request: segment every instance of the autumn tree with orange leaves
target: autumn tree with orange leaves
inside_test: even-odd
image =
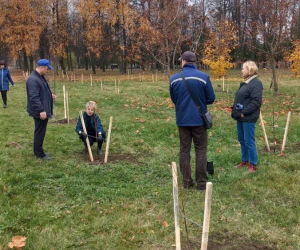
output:
[[[234,25],[227,20],[223,21],[217,23],[216,27],[209,33],[209,37],[206,42],[204,46],[205,46],[204,56],[202,60],[204,64],[208,65],[212,70],[215,76],[219,78],[226,76],[226,70],[233,67],[233,63],[231,62],[232,58],[231,59],[230,53],[235,46],[236,32]]]
[[[1,28],[0,37],[0,42],[4,42],[8,47],[12,56],[15,57],[19,56],[19,53],[22,53],[24,60],[24,70],[28,70],[27,56],[29,56],[30,66],[30,70],[33,71],[33,53],[37,50],[39,46],[40,36],[46,24],[43,14],[45,14],[45,9],[40,5],[38,0],[9,0],[11,1],[0,0],[1,11],[0,18],[0,24]]]

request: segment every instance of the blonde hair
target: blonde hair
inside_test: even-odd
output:
[[[257,75],[258,73],[258,68],[255,62],[253,61],[247,61],[242,65],[246,67],[247,67],[247,68],[249,72],[249,76]]]
[[[97,103],[93,101],[89,101],[88,103],[87,101],[86,108],[89,107],[93,109],[95,111],[97,107],[96,104]]]

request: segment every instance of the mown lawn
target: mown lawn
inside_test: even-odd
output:
[[[20,235],[27,237],[26,250],[107,249],[175,249],[171,162],[178,161],[179,141],[174,112],[169,99],[169,87],[165,77],[159,76],[160,82],[152,82],[150,74],[143,83],[138,80],[139,76],[129,80],[123,75],[119,96],[115,91],[114,77],[108,72],[98,76],[91,88],[87,75],[85,82],[68,82],[70,114],[70,125],[57,122],[64,118],[62,84],[62,78],[55,79],[55,90],[57,97],[53,119],[49,122],[44,147],[56,159],[51,162],[42,162],[34,158],[32,150],[34,120],[27,115],[25,81],[19,77],[15,88],[8,93],[8,109],[0,108],[1,143],[0,148],[0,250],[8,249],[7,245],[13,236]],[[241,79],[239,72],[232,70],[225,82],[229,87],[229,93],[222,91],[222,80],[212,79],[218,101],[209,108],[215,116],[213,129],[209,131],[209,159],[214,161],[215,175],[209,178],[213,185],[213,196],[211,217],[209,250],[272,249],[300,249],[300,104],[299,97],[300,89],[299,78],[293,78],[288,71],[280,72],[279,95],[275,98],[268,89],[271,73],[263,70],[261,78],[264,84],[264,103],[262,109],[272,152],[266,152],[261,126],[257,124],[256,136],[259,155],[258,172],[249,175],[246,169],[234,169],[234,165],[240,162],[240,148],[237,140],[235,124],[228,112]],[[98,101],[98,112],[107,132],[110,115],[113,121],[110,152],[107,164],[91,164],[82,144],[74,130],[80,110],[84,110],[85,103],[90,100]],[[179,196],[184,198],[186,216],[202,225],[205,193],[194,190],[182,190]],[[200,249],[201,228],[188,222],[189,243],[186,242],[186,231],[181,217],[181,233],[184,249]],[[288,109],[292,109],[292,114],[285,154],[279,156]],[[104,80],[102,92],[100,88],[100,78]],[[54,89],[54,79],[49,83]],[[97,152],[94,144],[93,153]]]

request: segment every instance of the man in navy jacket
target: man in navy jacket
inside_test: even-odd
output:
[[[52,117],[53,113],[53,99],[57,97],[52,93],[45,77],[49,71],[53,69],[49,61],[45,59],[42,59],[38,61],[36,70],[32,72],[28,79],[26,83],[27,97],[27,111],[30,116],[33,117],[35,123],[34,140],[34,153],[37,158],[41,158],[43,160],[52,160],[52,158],[47,156],[46,155],[43,149],[43,142],[45,137],[48,119]]]
[[[170,95],[172,100],[175,105],[176,115],[176,123],[179,129],[180,143],[180,170],[183,176],[183,184],[184,188],[190,188],[194,186],[193,180],[191,176],[190,155],[192,139],[194,143],[196,155],[196,175],[195,177],[198,190],[205,190],[207,181],[208,179],[206,174],[207,162],[207,132],[200,114],[187,89],[180,73],[177,73],[170,78]],[[207,105],[212,104],[215,100],[215,95],[209,76],[202,72],[198,71],[195,65],[196,60],[196,56],[193,52],[187,51],[182,54],[180,59],[182,68],[182,73],[188,84],[195,98],[203,113],[207,113]]]

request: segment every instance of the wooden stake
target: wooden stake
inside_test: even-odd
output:
[[[130,78],[130,73],[128,69],[128,81]]]
[[[223,93],[225,91],[225,87],[224,76],[223,77]]]
[[[112,125],[113,118],[111,115],[110,120],[108,134],[106,145],[106,149],[104,163],[107,163],[109,151],[109,146],[111,133]]]
[[[76,81],[76,77],[74,72],[73,77],[74,83]]]
[[[172,167],[173,185],[173,191],[174,209],[175,228],[176,250],[180,250],[181,249],[180,234],[180,230],[179,217],[180,219],[179,212],[178,193],[178,187],[177,176],[178,178],[177,171],[177,167],[175,162],[172,162]]]
[[[270,148],[267,135],[266,132],[263,120],[262,114],[260,111],[260,116],[261,124],[263,131],[264,137],[268,152],[272,151],[270,149]]]
[[[144,73],[146,72],[143,72],[142,77],[142,83],[144,80]]]
[[[212,192],[212,186],[213,186],[211,182],[207,182],[206,184],[206,188],[205,205],[204,215],[203,226],[202,239],[201,246],[201,250],[207,250],[208,244],[209,225],[210,223],[211,206]]]
[[[67,117],[67,122],[69,125],[69,110],[68,95],[68,90],[66,90],[66,103]]]
[[[152,72],[152,81],[154,84],[154,74]]]
[[[140,83],[142,80],[141,73],[139,73]]]
[[[103,91],[103,83],[101,78],[101,91]]]
[[[119,95],[120,91],[120,80],[118,80],[118,87],[117,92]]]
[[[67,119],[66,102],[66,87],[64,83],[63,87],[63,91],[64,101],[64,119]]]
[[[86,142],[90,158],[91,162],[93,162],[94,161],[93,156],[90,145],[88,137],[86,138]],[[87,133],[87,132],[85,124],[82,113],[82,111],[80,111],[80,117],[84,133],[88,134]]]
[[[81,82],[83,85],[83,74],[81,74]]]
[[[286,124],[285,131],[283,141],[281,152],[282,154],[285,148],[287,137],[289,125],[291,116],[291,110],[290,112],[289,110]]]
[[[91,86],[93,86],[93,78],[91,73],[90,76]]]
[[[67,72],[66,73],[67,79],[69,82],[69,77]]]
[[[115,78],[115,92],[117,92],[117,80]]]

